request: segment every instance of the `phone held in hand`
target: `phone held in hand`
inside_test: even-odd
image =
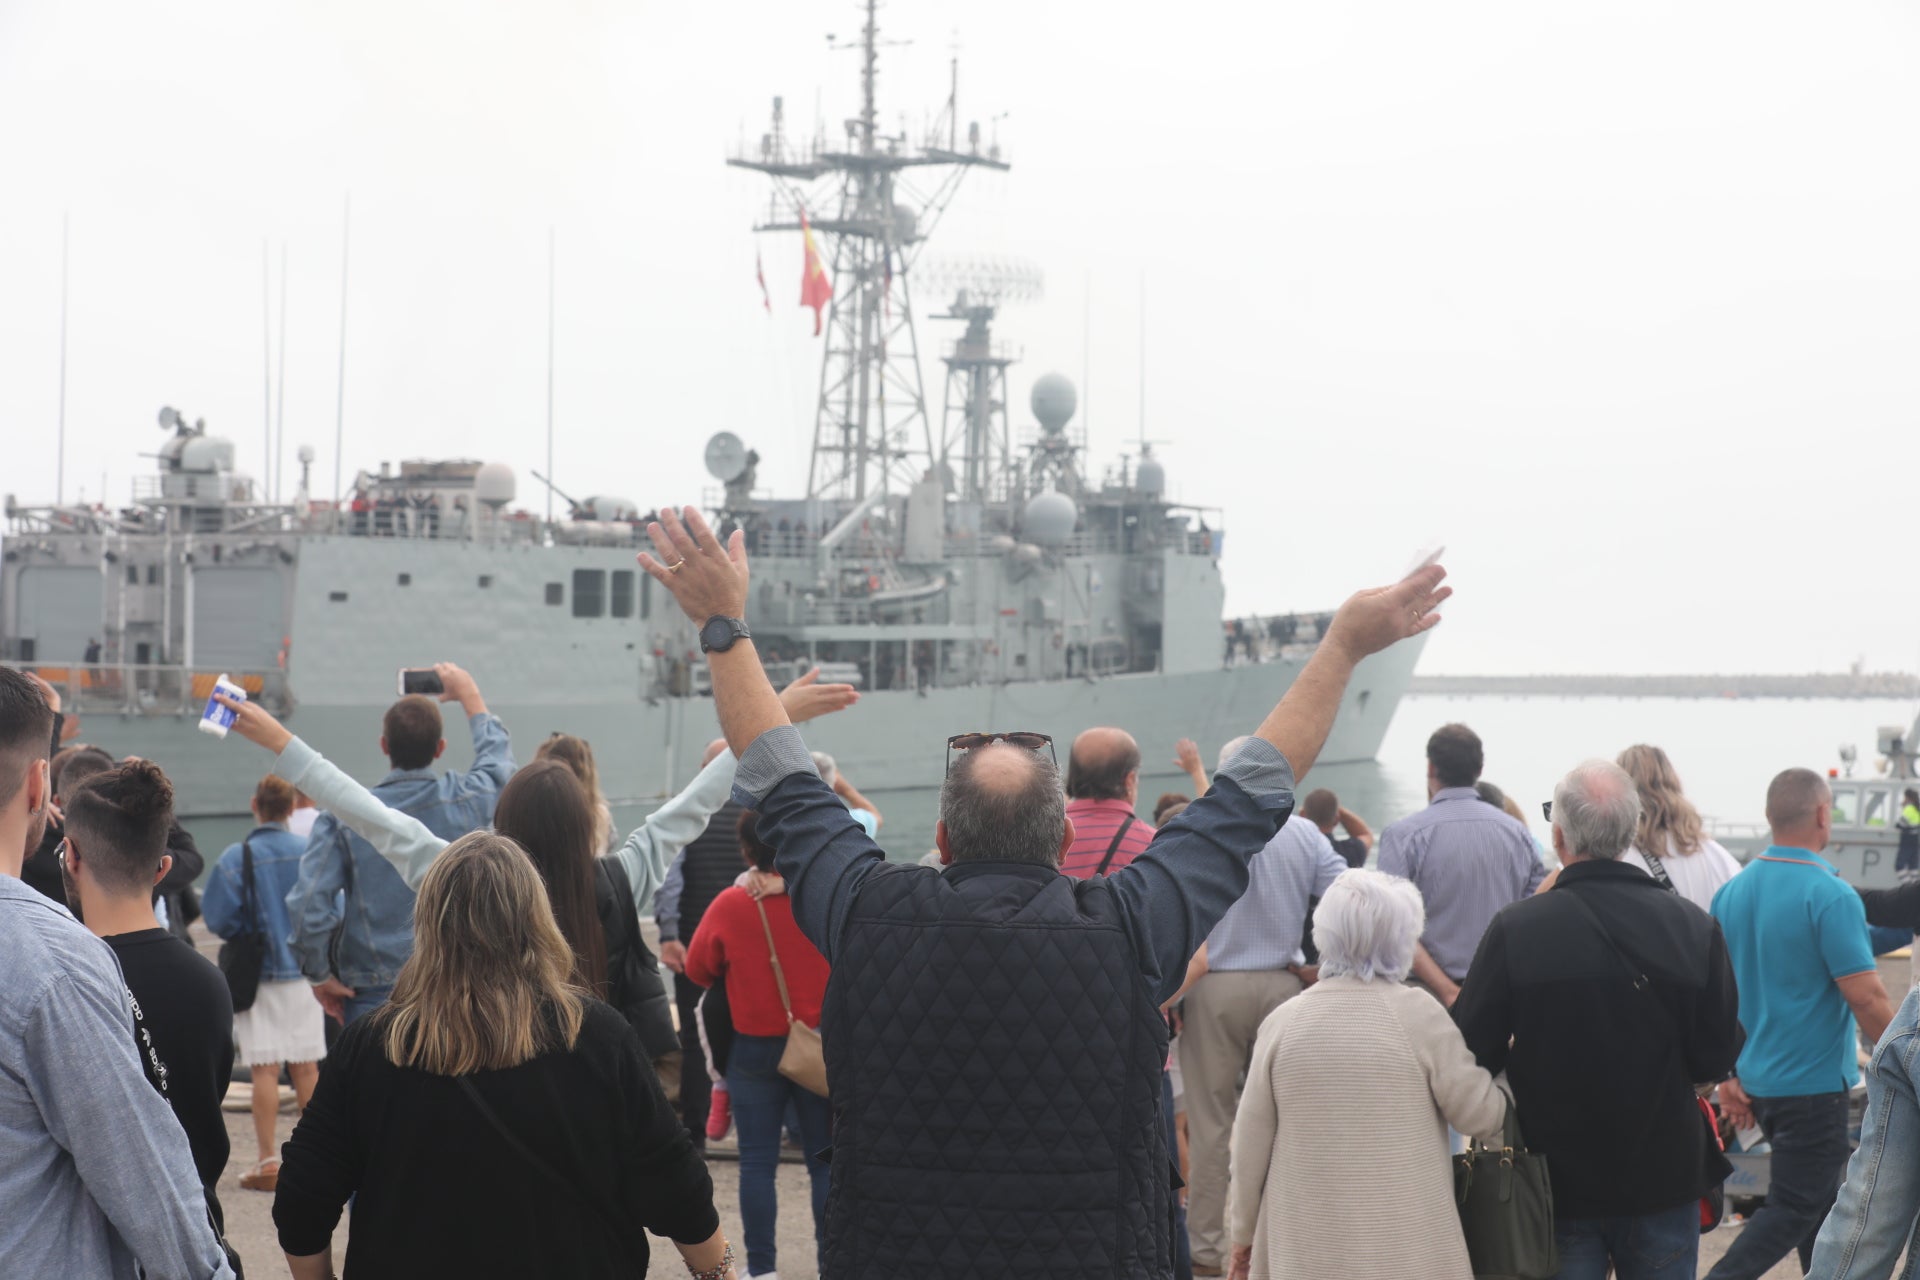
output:
[[[437,671],[430,668],[401,669],[399,673],[398,690],[401,696],[414,695],[438,695],[444,692],[444,685]]]

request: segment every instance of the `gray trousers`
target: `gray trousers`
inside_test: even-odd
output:
[[[1186,997],[1179,1050],[1189,1128],[1190,1170],[1188,1227],[1194,1265],[1224,1270],[1231,1252],[1225,1225],[1231,1132],[1241,1087],[1260,1026],[1272,1011],[1304,989],[1299,978],[1284,970],[1212,972],[1199,980]]]

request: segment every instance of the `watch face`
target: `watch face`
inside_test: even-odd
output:
[[[732,646],[734,639],[734,631],[727,618],[715,617],[708,620],[703,626],[701,636],[703,647],[709,650],[724,651]]]

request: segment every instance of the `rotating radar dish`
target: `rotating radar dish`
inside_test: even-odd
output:
[[[734,481],[746,470],[748,463],[748,451],[739,437],[731,432],[722,431],[711,437],[706,446],[704,458],[706,468],[713,477],[725,483]]]

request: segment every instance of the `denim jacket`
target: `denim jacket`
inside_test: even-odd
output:
[[[1868,1073],[1868,1102],[1859,1145],[1851,1158],[1845,1182],[1819,1234],[1807,1275],[1811,1280],[1882,1280],[1890,1275],[1920,1216],[1920,1073],[1920,990],[1910,991],[1874,1051]],[[1901,1280],[1911,1280],[1920,1268],[1920,1250],[1916,1250],[1899,1272]]]
[[[224,940],[257,928],[267,934],[269,945],[260,976],[265,981],[294,981],[303,976],[288,940],[292,932],[286,899],[297,880],[307,841],[291,833],[284,823],[271,823],[255,828],[244,841],[228,847],[202,888],[202,915],[208,928]],[[251,847],[258,912],[250,919],[244,903],[244,845]]]
[[[332,814],[322,814],[309,837],[298,880],[285,901],[291,918],[291,949],[302,973],[315,983],[332,974],[352,988],[392,985],[412,949],[414,892],[403,877],[363,839],[344,827]],[[498,794],[515,769],[505,725],[489,712],[470,717],[475,766],[467,772],[436,775],[431,769],[393,770],[372,791],[382,803],[415,817],[441,839],[450,841],[489,824]]]

